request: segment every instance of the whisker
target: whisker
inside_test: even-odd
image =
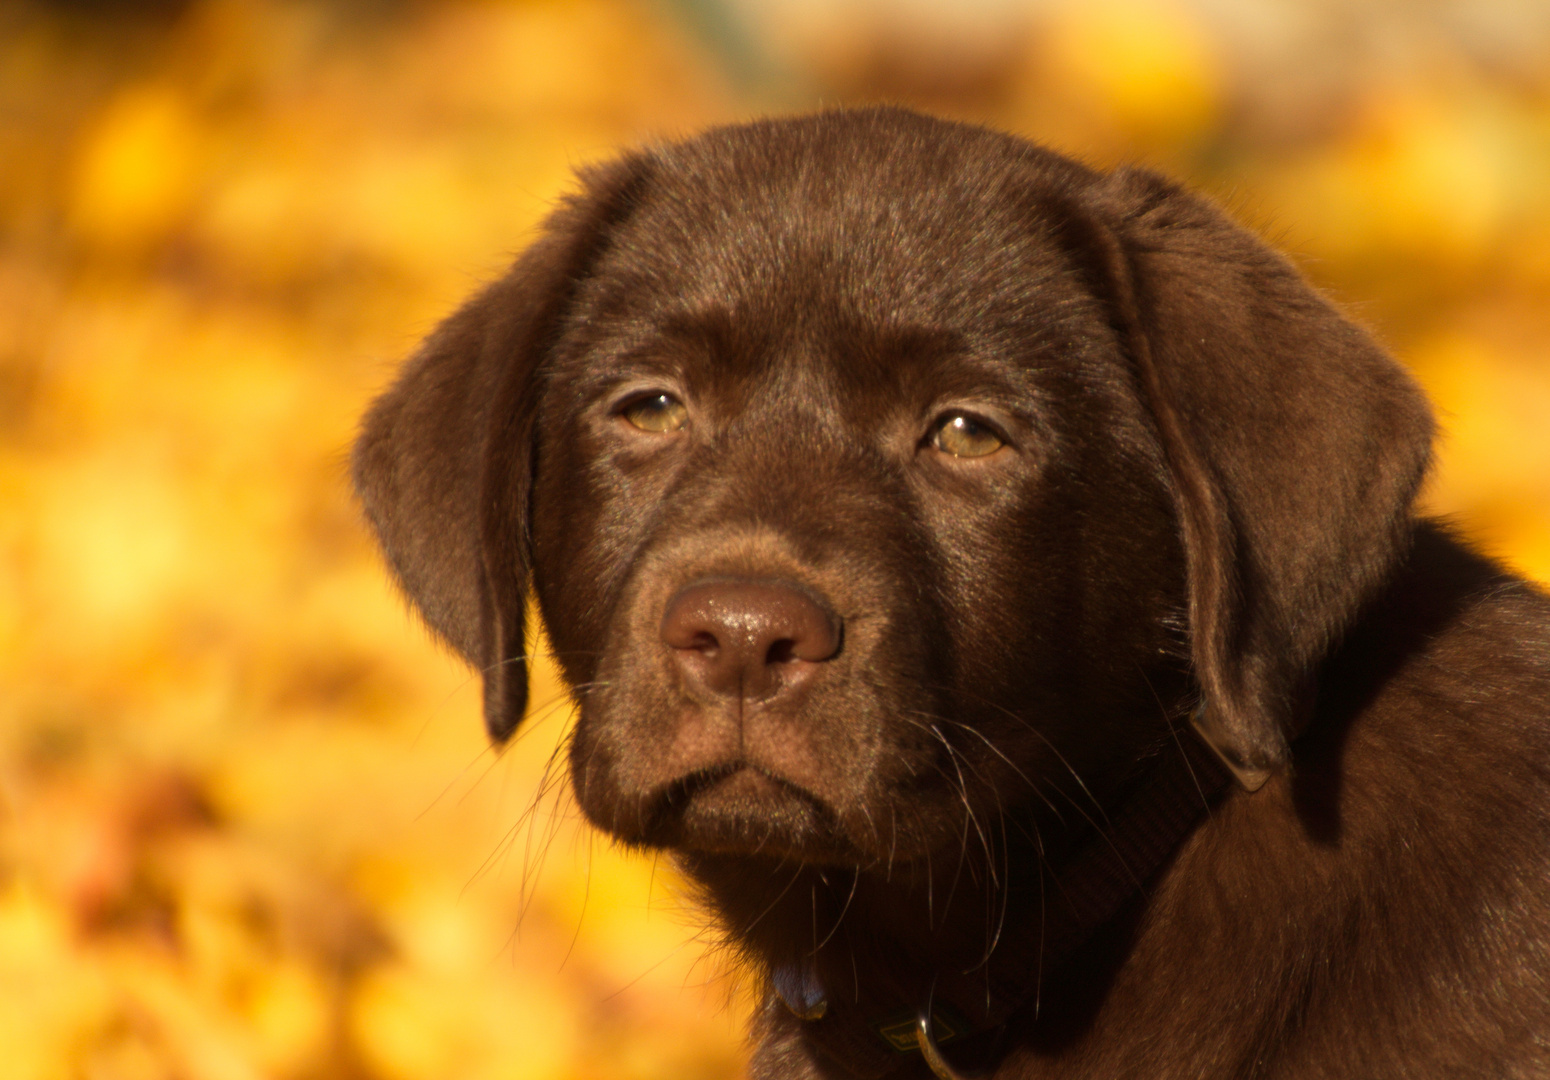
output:
[[[963,687],[931,686],[929,688],[964,694],[1019,724],[1044,743],[1070,775],[1077,785],[1110,827],[1112,826],[1107,820],[1107,812],[1057,746],[1035,725],[1022,716],[1000,704],[985,698]],[[1080,811],[1080,806],[1067,794],[1067,799]],[[1090,817],[1089,822],[1097,827]]]
[[[817,953],[831,940],[842,924],[858,889],[861,872],[861,868],[857,867],[854,871],[852,885],[845,902],[831,929],[824,939],[816,945],[813,954],[816,958]]]
[[[904,716],[906,721],[932,734],[944,747],[957,775],[959,797],[964,805],[967,816],[964,832],[959,871],[962,869],[962,856],[966,854],[968,825],[971,821],[986,852],[989,871],[994,882],[994,860],[984,831],[968,797],[966,780],[963,773],[962,764],[967,764],[977,779],[994,793],[994,787],[972,764],[963,759],[961,754],[934,724],[928,726]],[[954,889],[958,879],[955,873]],[[948,904],[952,900],[950,892]]]
[[[1180,737],[1173,712],[1164,705],[1144,670],[1137,664],[1138,670],[1157,704],[1173,742],[1179,752],[1188,773],[1200,799],[1205,813],[1209,817],[1211,813],[1211,806]]]
[[[1098,811],[1104,822],[1102,826],[1086,811],[1083,806],[1056,784],[1055,790],[1064,794],[1067,800],[1109,846],[1130,878],[1139,885],[1139,880],[1112,838],[1112,824],[1109,820],[1106,811],[1056,745],[1035,725],[1002,706],[984,699],[967,691],[963,691],[986,705],[1020,724],[1028,731],[1045,744],[1070,774],[1088,800]],[[938,689],[951,689],[943,686]]]
[[[775,908],[801,877],[805,867],[798,863],[791,880],[771,902],[750,922],[743,927],[741,932],[745,936],[755,928],[759,922]],[[783,860],[776,868],[777,872],[786,862]]]
[[[560,963],[560,969],[564,968],[573,953],[580,936],[590,899],[590,891],[593,863],[595,833],[587,831],[587,867],[581,908],[577,916],[575,931],[565,954]]]

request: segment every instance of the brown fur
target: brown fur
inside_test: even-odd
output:
[[[532,592],[580,707],[571,767],[584,812],[624,842],[675,849],[735,944],[759,971],[811,970],[839,1017],[871,1017],[929,994],[1010,1001],[1011,1017],[948,1054],[1004,1077],[1528,1077],[1550,1073],[1550,607],[1540,594],[1410,513],[1432,438],[1429,410],[1406,374],[1275,255],[1203,200],[1139,169],[1100,174],[1011,137],[885,108],[740,125],[631,155],[593,172],[510,273],[446,321],[368,414],[354,457],[357,487],[398,578],[433,630],[484,672],[490,733],[508,737],[525,706],[524,599]],[[1112,918],[1046,971],[1046,919],[1074,853],[1104,841],[1108,812],[1190,737],[1186,718],[1203,702],[1202,728],[1222,756],[1265,787],[1226,794]],[[729,596],[750,626],[793,614],[825,647],[769,667],[756,695],[735,666],[706,675],[692,633]],[[771,996],[759,1024],[755,1076],[848,1076]],[[936,418],[958,408],[992,423],[1008,445],[987,458],[954,458],[932,446]],[[637,431],[621,417],[635,391],[669,392],[687,406],[688,426],[672,435]],[[927,1076],[919,1056],[898,1056],[893,1075]]]

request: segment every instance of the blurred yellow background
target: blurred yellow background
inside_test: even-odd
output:
[[[665,864],[621,854],[580,827],[551,757],[568,712],[551,670],[539,670],[526,734],[499,758],[484,747],[475,680],[431,643],[390,588],[347,492],[344,461],[356,416],[420,335],[521,248],[576,166],[623,145],[768,111],[885,98],[1008,127],[1100,164],[1142,159],[1215,193],[1384,339],[1435,395],[1447,432],[1427,501],[1528,575],[1550,577],[1550,9],[1535,1],[1308,4],[1299,0],[469,0],[169,0],[117,3],[0,4],[0,1078],[198,1080],[737,1077],[745,1002]]]

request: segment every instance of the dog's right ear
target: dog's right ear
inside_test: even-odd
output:
[[[627,214],[648,174],[647,158],[632,155],[582,175],[585,189],[550,214],[538,239],[503,278],[484,289],[436,329],[367,412],[351,456],[355,488],[400,586],[432,630],[483,673],[485,723],[493,740],[504,742],[520,721],[526,704],[525,603],[529,571],[527,514],[537,370],[552,347],[577,288],[608,243],[610,232]]]

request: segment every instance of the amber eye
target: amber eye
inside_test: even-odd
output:
[[[630,401],[620,409],[620,415],[635,428],[652,433],[670,433],[682,429],[687,421],[687,410],[681,401],[667,393],[652,393]]]
[[[1005,442],[998,433],[986,424],[965,413],[948,413],[937,425],[931,437],[931,444],[940,451],[958,457],[972,458],[988,456],[1004,446]]]

